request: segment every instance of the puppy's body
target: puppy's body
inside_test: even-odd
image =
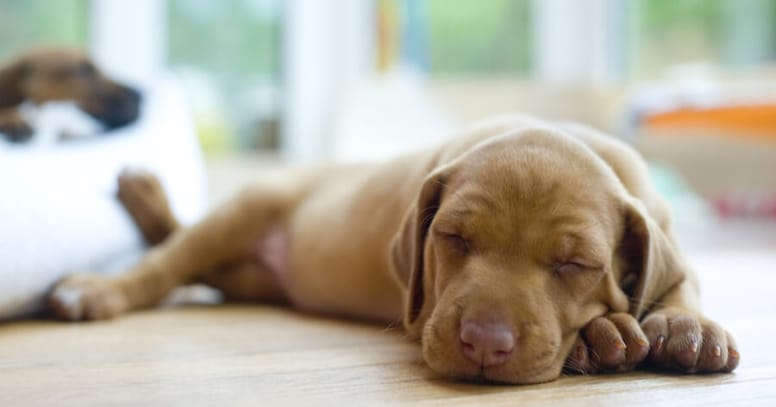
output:
[[[392,272],[389,257],[390,243],[400,224],[402,211],[409,205],[410,194],[400,192],[418,186],[398,169],[412,164],[412,158],[375,167],[355,165],[332,170],[334,176],[320,175],[313,180],[295,210],[290,214],[286,226],[289,239],[287,269],[278,271],[279,280],[290,301],[301,309],[315,312],[382,321],[400,321],[402,305],[401,287]],[[342,208],[342,202],[348,202],[347,208]],[[377,184],[390,189],[375,188]],[[349,182],[338,182],[345,177]]]
[[[520,383],[546,381],[557,377],[564,366],[583,371],[631,369],[646,359],[661,367],[685,371],[731,370],[739,361],[732,338],[697,309],[697,288],[671,238],[666,210],[648,182],[643,161],[625,145],[578,125],[555,125],[520,117],[504,117],[481,124],[441,147],[379,164],[332,166],[292,172],[251,186],[196,225],[175,232],[125,275],[113,278],[77,274],[60,282],[50,298],[57,313],[67,319],[101,319],[131,310],[155,305],[175,286],[200,280],[222,290],[228,299],[285,301],[304,311],[384,322],[402,321],[409,334],[421,340],[425,359],[433,369],[445,375]]]
[[[512,129],[526,126],[530,119],[493,120],[454,141],[442,151],[438,149],[420,152],[377,164],[355,164],[323,167],[291,172],[272,180],[265,180],[266,185],[246,189],[243,194],[255,194],[258,201],[263,188],[286,191],[290,196],[288,206],[282,215],[252,241],[255,246],[246,251],[255,256],[261,272],[266,271],[275,277],[286,299],[298,308],[309,312],[382,322],[401,322],[404,302],[403,285],[393,270],[391,244],[402,225],[406,210],[413,204],[426,177],[440,161],[459,154],[480,141]],[[219,271],[210,276],[216,285],[223,273]],[[268,234],[270,240],[283,240],[281,244],[266,244]],[[224,295],[231,297],[228,289]]]

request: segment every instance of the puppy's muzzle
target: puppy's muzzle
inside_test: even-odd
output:
[[[136,90],[128,86],[112,83],[109,85],[100,87],[95,90],[79,103],[80,107],[87,113],[104,125],[107,130],[115,129],[130,124],[136,120],[139,116],[142,99],[142,95]]]
[[[101,114],[94,117],[104,124],[107,129],[113,129],[121,127],[131,123],[137,119],[139,115],[142,96],[138,91],[128,86],[118,85],[115,91],[107,93],[101,97],[101,103],[103,107]]]

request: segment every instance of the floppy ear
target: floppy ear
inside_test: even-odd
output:
[[[19,105],[24,101],[24,95],[22,89],[22,84],[26,76],[29,69],[28,65],[24,60],[20,59],[6,66],[0,67],[0,109],[12,107]]]
[[[646,211],[640,203],[631,201],[626,203],[624,211],[624,230],[620,248],[621,259],[623,266],[621,282],[621,286],[630,299],[630,313],[638,319],[644,315],[669,290],[684,280],[686,276],[685,270],[687,266],[679,254],[675,243],[668,235]]]
[[[410,207],[404,217],[402,225],[392,242],[391,255],[395,274],[406,289],[407,296],[405,304],[404,321],[405,327],[410,334],[417,334],[420,326],[430,312],[426,299],[433,288],[430,284],[433,280],[433,276],[428,274],[425,268],[425,253],[426,240],[430,226],[439,207],[446,177],[445,173],[439,170],[434,172],[426,178],[415,201]]]

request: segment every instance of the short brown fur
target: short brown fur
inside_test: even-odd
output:
[[[421,341],[424,358],[433,370],[452,377],[513,383],[535,383],[555,379],[563,370],[583,372],[622,371],[645,365],[684,372],[731,371],[740,360],[732,336],[699,312],[697,283],[673,241],[667,208],[650,185],[643,160],[627,145],[583,126],[509,116],[478,124],[441,147],[378,164],[318,167],[255,183],[190,228],[178,228],[129,272],[112,278],[87,273],[70,276],[59,283],[49,299],[58,315],[68,320],[101,319],[157,304],[177,285],[201,281],[223,290],[227,298],[284,301],[303,311],[386,323],[402,321],[409,335]],[[487,359],[467,343],[470,332],[511,339],[509,350]],[[255,255],[272,236],[286,240],[281,260],[258,262]]]

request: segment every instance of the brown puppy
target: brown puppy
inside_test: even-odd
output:
[[[101,73],[84,52],[70,49],[53,48],[49,49],[38,49],[22,54],[0,69],[0,133],[6,134],[10,141],[26,141],[32,136],[33,130],[20,114],[17,108],[23,102],[27,101],[37,104],[53,101],[74,101],[84,111],[102,123],[106,128],[111,129],[123,126],[135,120],[139,114],[140,94],[131,88],[111,80]]]
[[[421,341],[424,358],[432,369],[448,376],[514,383],[533,383],[556,379],[564,366],[583,371],[628,370],[646,360],[658,367],[687,372],[731,371],[740,360],[731,335],[699,313],[697,285],[671,238],[667,211],[648,181],[643,161],[626,145],[581,126],[551,124],[518,117],[504,117],[482,124],[439,148],[374,165],[335,166],[287,174],[255,184],[190,228],[177,230],[126,274],[114,277],[84,274],[64,278],[53,291],[49,300],[58,315],[69,320],[101,319],[157,304],[175,286],[200,280],[222,290],[227,298],[262,301],[283,300],[304,311],[384,322],[402,320],[408,333]]]

